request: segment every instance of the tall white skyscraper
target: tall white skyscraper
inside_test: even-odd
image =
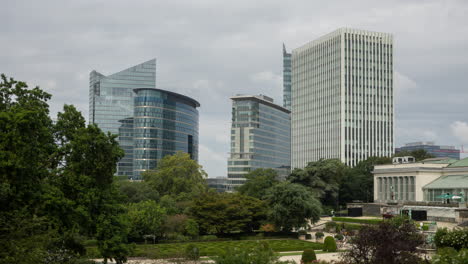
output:
[[[372,156],[391,156],[393,152],[394,124],[393,89],[393,38],[391,34],[352,29],[341,28],[292,51],[292,168],[301,168],[311,161],[334,158],[339,159],[347,165],[354,166],[360,161]]]

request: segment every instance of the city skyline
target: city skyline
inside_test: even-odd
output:
[[[394,1],[376,6],[370,0],[357,7],[347,3],[331,1],[326,8],[305,2],[297,7],[286,8],[278,2],[252,4],[240,1],[227,6],[210,2],[191,3],[190,12],[175,3],[157,4],[143,1],[127,14],[130,5],[119,2],[112,6],[100,3],[82,1],[70,4],[42,1],[40,3],[15,1],[6,4],[0,12],[6,21],[5,34],[0,35],[2,68],[7,75],[27,81],[31,86],[38,85],[54,94],[51,104],[51,115],[55,116],[65,103],[74,104],[88,117],[88,74],[93,69],[101,69],[107,74],[153,57],[158,57],[158,86],[199,100],[203,106],[200,110],[200,161],[211,177],[226,175],[226,162],[229,150],[230,106],[229,97],[237,93],[254,94],[265,94],[274,98],[276,102],[282,102],[282,57],[280,53],[282,42],[288,47],[295,47],[341,27],[348,27],[393,33],[395,37],[395,106],[396,116],[395,147],[411,141],[431,140],[446,145],[468,144],[468,119],[464,105],[468,94],[464,85],[466,81],[468,35],[463,16],[468,10],[467,3],[460,1],[443,2],[431,1],[420,4],[413,1]],[[77,10],[85,14],[81,19],[71,19]],[[340,8],[350,10],[346,15],[334,12]],[[208,10],[222,10],[213,15],[208,15]],[[221,22],[212,26],[212,18]],[[103,8],[110,11],[102,15]],[[150,13],[153,20],[146,20]],[[175,10],[169,14],[163,10]]]

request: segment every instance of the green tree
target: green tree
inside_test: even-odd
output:
[[[344,176],[341,182],[339,196],[340,204],[345,204],[354,200],[360,200],[366,202],[373,202],[373,176],[372,172],[375,165],[378,165],[391,163],[391,158],[385,157],[369,157],[369,158],[360,162],[353,168],[345,170]]]
[[[420,259],[416,253],[416,248],[424,243],[424,238],[413,223],[409,221],[397,221],[393,222],[389,221],[384,221],[378,225],[366,225],[361,228],[359,232],[351,241],[351,249],[342,255],[343,262],[353,264],[369,264],[373,263],[392,264],[408,264],[419,263]]]
[[[185,199],[189,198],[186,194],[198,194],[204,192],[207,188],[205,181],[207,174],[203,171],[201,166],[194,160],[191,159],[189,154],[181,152],[178,152],[173,155],[168,155],[159,161],[156,169],[147,171],[142,174],[145,181],[162,196],[167,195],[183,197],[180,199]]]
[[[227,233],[235,231],[251,231],[259,228],[260,224],[266,219],[266,204],[262,201],[258,199],[236,193],[224,193],[208,192],[201,195],[194,200],[190,210],[191,215],[195,221],[199,224],[200,231],[203,233]]]
[[[117,182],[119,189],[124,196],[127,203],[138,203],[138,202],[150,200],[158,202],[160,200],[159,193],[154,189],[145,181],[132,181],[122,180]]]
[[[131,249],[127,244],[127,234],[128,230],[125,218],[125,208],[121,205],[122,197],[113,181],[117,161],[123,156],[123,152],[118,145],[115,135],[105,134],[95,125],[85,126],[79,112],[72,106],[64,106],[64,113],[59,113],[55,129],[56,141],[59,142],[59,147],[54,158],[59,166],[53,170],[53,174],[48,180],[48,192],[43,207],[53,218],[61,233],[72,233],[67,237],[72,237],[76,234],[94,237],[98,240],[98,247],[106,262],[109,257],[119,262],[124,261],[126,256]],[[113,229],[113,232],[106,232]]]
[[[42,193],[45,179],[50,175],[51,156],[55,152],[56,148],[51,130],[52,122],[48,115],[49,111],[47,102],[52,96],[38,88],[29,89],[26,83],[17,81],[2,74],[0,82],[0,214],[0,263],[38,263],[47,257],[47,247],[50,241],[54,239],[56,233],[48,227],[48,217],[40,211],[40,207],[43,202]]]
[[[244,184],[237,188],[237,190],[239,193],[260,199],[264,199],[266,194],[267,190],[278,183],[279,183],[278,176],[277,172],[272,169],[257,169],[245,175],[246,180]]]
[[[319,198],[324,205],[335,206],[337,202],[340,184],[347,169],[347,167],[339,159],[330,159],[326,160],[322,159],[314,162],[309,162],[307,166],[303,169],[294,169],[288,178],[289,182],[300,184],[307,187]]]
[[[141,241],[145,235],[149,235],[153,237],[153,242],[160,237],[163,231],[162,228],[166,215],[165,209],[160,207],[155,201],[151,200],[146,200],[138,203],[128,204],[128,213],[130,224],[131,229],[130,230],[129,238],[137,241]]]
[[[403,151],[396,153],[395,153],[393,157],[397,157],[412,156],[417,160],[415,161],[421,161],[425,159],[431,158],[435,158],[435,156],[431,154],[429,154],[426,150],[422,149],[416,149],[418,150],[407,151]]]
[[[266,196],[269,208],[269,220],[273,222],[277,227],[281,227],[284,230],[288,231],[294,228],[298,229],[302,227],[306,227],[310,221],[315,222],[319,220],[321,209],[321,203],[315,198],[310,189],[302,185],[288,182],[282,182],[270,188],[268,194]]]

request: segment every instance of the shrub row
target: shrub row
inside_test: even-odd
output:
[[[464,228],[456,229],[450,231],[446,228],[441,228],[439,229],[438,229],[434,237],[434,241],[437,247],[439,248],[450,247],[459,250],[463,248],[468,248],[468,228]]]
[[[378,224],[382,222],[384,220],[380,219],[359,219],[355,218],[339,217],[332,217],[332,219],[333,221],[342,222],[356,223],[367,224]]]

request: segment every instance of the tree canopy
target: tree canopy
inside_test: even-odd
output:
[[[176,197],[180,195],[191,194],[195,195],[204,192],[207,188],[205,181],[207,174],[203,171],[201,166],[194,160],[191,159],[189,154],[181,152],[178,152],[173,155],[167,155],[159,161],[156,169],[147,171],[142,174],[145,181],[162,196],[167,195],[175,196]]]
[[[289,231],[294,228],[298,229],[302,227],[306,227],[308,225],[309,221],[314,222],[318,221],[321,213],[321,204],[312,193],[310,189],[302,185],[285,181],[278,184],[269,189],[267,196],[266,195],[269,210],[268,213],[268,219],[278,227],[285,231]]]
[[[278,183],[279,183],[278,176],[277,172],[272,169],[257,169],[245,175],[246,180],[244,184],[237,188],[237,190],[239,193],[260,199],[264,199],[266,194],[267,190]]]
[[[259,228],[262,221],[266,220],[266,204],[262,201],[258,199],[236,193],[228,193],[206,192],[195,199],[190,209],[191,216],[195,219],[199,226],[202,233],[212,234],[225,233],[236,231],[244,231],[249,232]]]
[[[348,168],[338,159],[330,159],[326,160],[322,159],[314,162],[309,162],[307,166],[303,169],[294,169],[288,178],[287,178],[290,182],[300,184],[309,188],[321,201],[325,205],[336,205],[338,194],[340,184]]]

